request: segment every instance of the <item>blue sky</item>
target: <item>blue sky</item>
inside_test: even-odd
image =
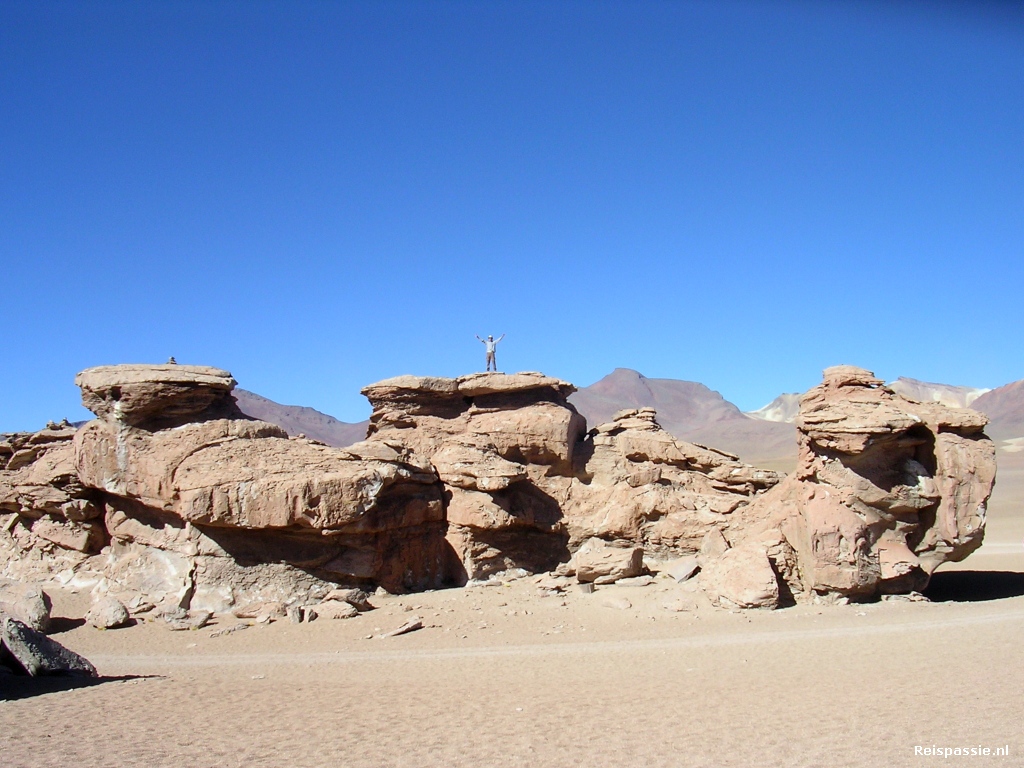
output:
[[[497,354],[502,370],[541,370],[586,386],[619,366],[651,376],[702,381],[747,410],[815,384],[828,364],[857,363],[881,375],[991,387],[1024,377],[1021,334],[1024,240],[1024,10],[1012,3],[756,2],[484,2],[260,3],[0,3],[0,264],[5,320],[0,349],[0,430],[39,428],[48,418],[86,418],[72,380],[78,370],[103,363],[177,361],[225,367],[244,387],[281,402],[308,405],[353,422],[369,413],[359,387],[397,373],[456,375],[483,368],[483,351],[473,334],[507,334]]]

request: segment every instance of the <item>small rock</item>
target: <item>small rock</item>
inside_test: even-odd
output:
[[[130,616],[127,607],[114,597],[108,595],[99,599],[94,603],[85,617],[87,622],[98,629],[110,629],[124,626],[129,622]]]
[[[212,617],[212,613],[208,611],[197,610],[195,611],[188,611],[178,608],[158,614],[156,617],[162,619],[170,630],[177,631],[197,630],[205,626]]]
[[[276,601],[257,601],[248,603],[242,606],[234,608],[231,612],[236,618],[245,619],[258,619],[265,616],[271,619],[286,618],[287,609],[283,603]]]
[[[213,638],[224,636],[247,629],[250,625],[245,623],[241,623],[231,627],[211,632],[209,636]]]
[[[666,601],[662,606],[664,610],[672,612],[687,612],[697,610],[697,604],[691,600],[679,599],[674,600]]]
[[[536,578],[534,582],[539,589],[560,592],[564,590],[568,584],[568,580],[555,578],[549,575],[545,574]]]
[[[296,624],[301,623],[303,619],[302,610],[301,606],[289,606],[286,613],[288,618],[291,623]]]
[[[418,630],[423,628],[423,624],[420,618],[414,616],[412,619],[401,626],[380,636],[383,638],[389,638],[401,635]]]
[[[585,594],[592,594],[595,590],[595,585],[592,583],[581,583],[579,586],[579,591]]]
[[[642,575],[644,576],[632,577],[618,580],[614,583],[618,586],[644,587],[654,583],[655,579],[649,575]]]
[[[692,556],[688,556],[664,563],[661,570],[670,576],[677,582],[683,582],[693,577],[699,569],[699,564],[696,557]]]
[[[346,619],[356,617],[359,613],[358,608],[346,602],[334,600],[327,600],[317,605],[313,609],[318,617],[325,619]]]
[[[531,573],[522,568],[513,568],[497,573],[494,576],[497,580],[505,582],[510,582],[531,576]]]
[[[930,599],[921,593],[916,591],[905,594],[886,594],[881,596],[881,601],[892,602],[930,602]]]
[[[374,606],[369,601],[370,595],[362,589],[354,588],[345,588],[343,589],[334,589],[325,596],[324,601],[328,601],[333,600],[348,603],[360,611],[366,611],[373,610]]]

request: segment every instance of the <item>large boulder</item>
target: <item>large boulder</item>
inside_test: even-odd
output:
[[[14,663],[12,671],[32,676],[47,675],[62,675],[96,677],[97,672],[94,666],[83,657],[66,648],[59,643],[15,618],[0,613],[0,664],[9,665],[12,659]]]
[[[123,364],[90,368],[78,374],[74,383],[81,388],[83,405],[101,418],[145,429],[161,429],[192,422],[220,418],[243,418],[231,392],[237,384],[229,372],[212,367],[169,364],[165,365],[127,365]]]
[[[802,396],[798,419],[800,462],[797,472],[744,509],[729,534],[734,544],[748,540],[766,548],[786,594],[797,600],[843,598],[858,599],[922,589],[937,566],[945,562],[962,560],[983,543],[987,501],[994,485],[995,447],[984,433],[987,417],[975,411],[910,400],[889,388],[869,372],[850,365],[826,369],[823,382]]]
[[[776,574],[765,550],[752,544],[727,549],[721,556],[710,562],[700,571],[699,581],[701,586],[715,605],[725,608],[759,609],[773,609],[779,606],[780,590]]]
[[[49,627],[52,604],[50,598],[38,585],[0,578],[0,613],[6,614],[22,622],[37,631],[45,632]]]
[[[629,545],[616,545],[594,537],[585,542],[576,552],[573,559],[577,580],[582,583],[594,582],[609,583],[622,579],[640,575],[643,570],[643,548]]]
[[[95,601],[85,617],[86,621],[97,629],[110,629],[124,626],[130,621],[130,615],[126,606],[115,598],[108,595]]]

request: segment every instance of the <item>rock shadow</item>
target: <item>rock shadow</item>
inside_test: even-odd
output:
[[[946,571],[933,574],[924,595],[934,602],[979,602],[1024,596],[1024,573],[1003,571]]]
[[[109,683],[151,679],[166,679],[161,675],[128,675],[95,677],[66,675],[30,677],[26,675],[8,674],[0,674],[0,701],[13,701],[42,695],[92,687]]]
[[[45,634],[50,635],[65,633],[86,624],[86,620],[82,618],[51,617],[47,626]]]

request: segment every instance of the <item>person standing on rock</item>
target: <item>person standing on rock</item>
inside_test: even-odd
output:
[[[488,335],[487,339],[483,339],[479,336],[475,337],[484,344],[486,348],[486,371],[497,371],[496,362],[496,345],[504,338],[505,334],[502,334],[496,341],[492,335]]]

